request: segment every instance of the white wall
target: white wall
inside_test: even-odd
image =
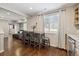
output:
[[[75,12],[75,7],[77,6],[72,6],[74,7],[70,7],[66,9],[66,17],[65,22],[66,22],[65,26],[68,27],[66,29],[66,33],[76,34],[78,29],[77,30],[74,24],[75,14],[74,16]]]
[[[37,26],[35,30],[35,32],[39,32],[42,33],[43,31],[43,16],[36,16],[29,18],[27,21],[27,30],[29,31],[33,31],[32,27],[36,25],[36,21],[37,22]]]
[[[8,28],[8,21],[7,21],[0,19],[0,52],[3,52],[4,50],[4,36],[7,36],[9,31]],[[2,32],[3,32],[3,33],[2,34]]]
[[[8,24],[9,22],[5,20],[0,19],[0,29],[3,30],[3,31],[5,35],[5,36],[9,34],[9,28]]]
[[[4,33],[0,32],[0,53],[4,51]]]

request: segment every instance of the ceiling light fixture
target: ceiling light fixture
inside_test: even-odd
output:
[[[32,7],[29,8],[32,9]]]
[[[7,14],[10,15],[9,11]]]

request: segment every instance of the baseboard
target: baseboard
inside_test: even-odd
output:
[[[62,50],[63,50],[67,52],[67,50],[63,48],[55,47],[53,46],[49,46],[52,47],[56,48]]]
[[[1,50],[0,53],[3,53],[4,51],[5,50]]]
[[[63,50],[67,52],[67,50],[62,48],[56,47],[58,49]]]

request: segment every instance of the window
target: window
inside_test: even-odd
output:
[[[25,23],[19,23],[19,30],[27,30],[27,22],[23,22]]]
[[[19,30],[23,30],[23,23],[19,23]]]
[[[23,25],[23,30],[27,30],[27,23],[26,21]]]
[[[20,22],[19,25],[19,30],[25,30],[26,32],[27,28],[27,19],[23,19],[18,22]]]
[[[44,19],[44,29],[45,33],[53,33],[58,31],[58,14],[53,14],[49,15],[46,15]]]

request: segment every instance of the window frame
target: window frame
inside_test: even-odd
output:
[[[45,18],[46,16],[50,16],[57,15],[58,17],[58,31],[56,32],[59,32],[59,13],[55,12],[57,13],[55,13],[44,15],[44,20],[43,21],[44,25],[43,23],[44,27],[44,32],[46,33],[57,33],[54,31],[50,31],[50,23],[49,26],[49,31],[47,32],[45,30]]]

